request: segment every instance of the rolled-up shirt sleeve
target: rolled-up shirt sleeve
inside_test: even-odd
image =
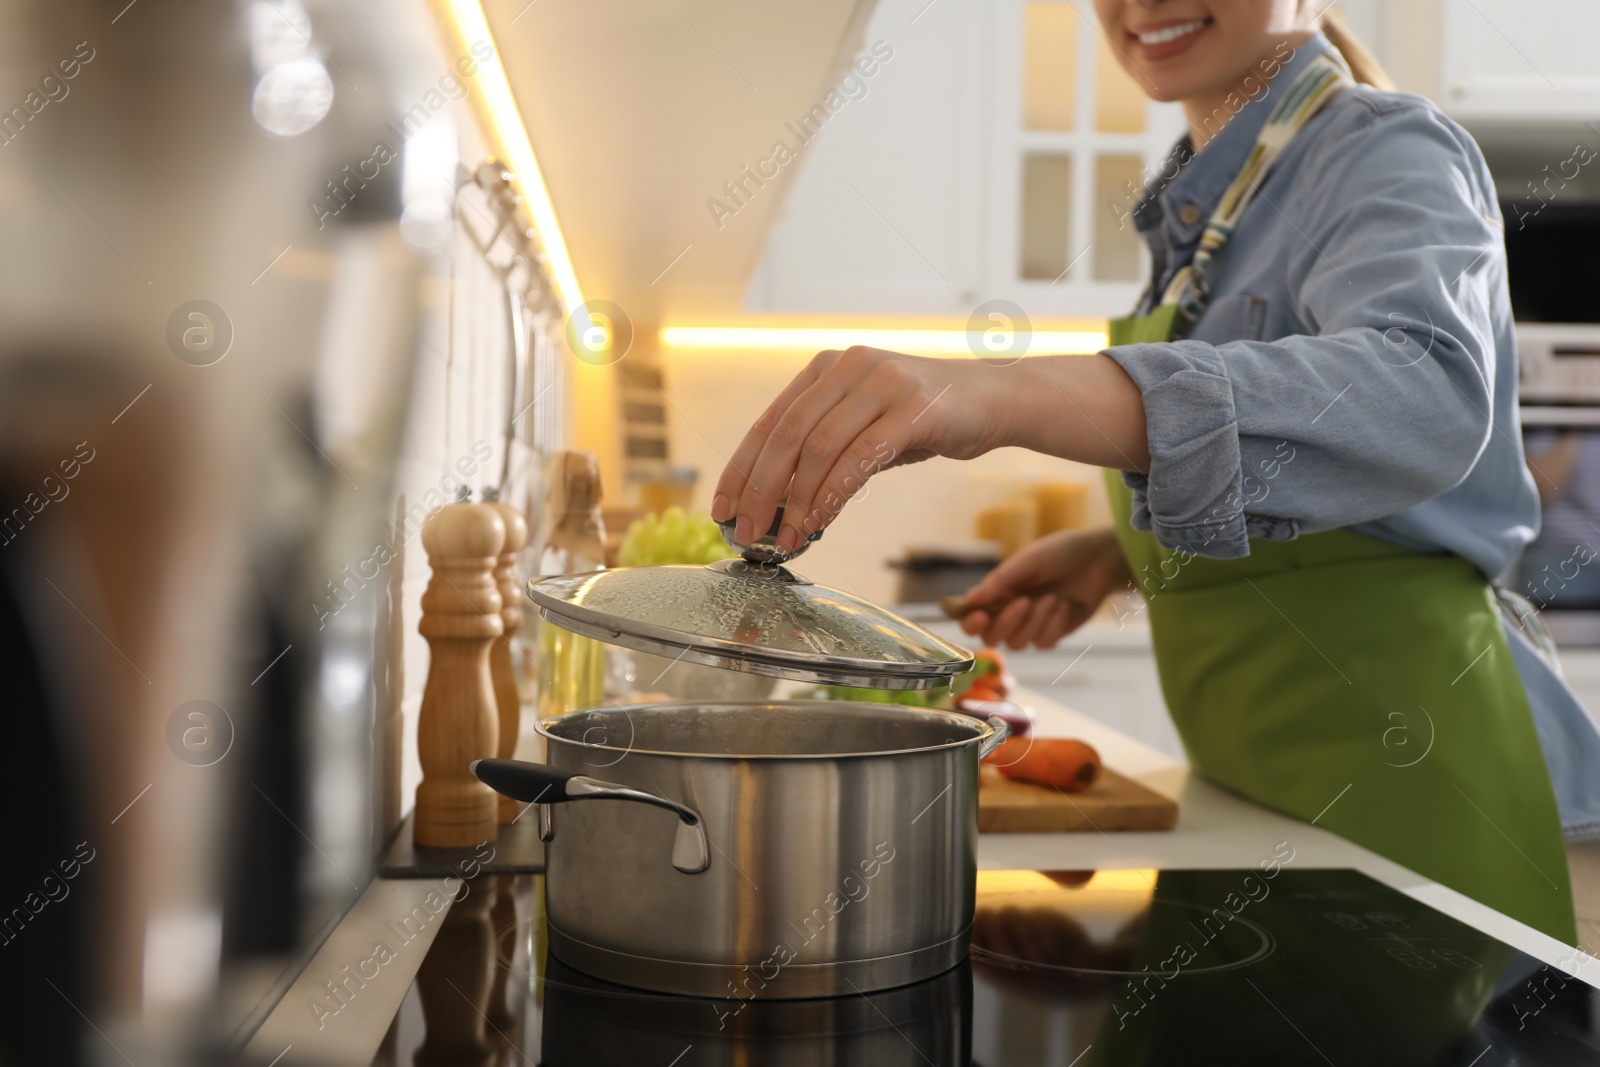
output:
[[[1502,234],[1486,172],[1465,134],[1429,107],[1391,97],[1384,107],[1362,103],[1333,115],[1286,188],[1261,193],[1240,226],[1264,222],[1288,244],[1278,294],[1305,331],[1269,341],[1194,339],[1122,346],[1106,350],[1140,388],[1145,408],[1151,464],[1148,474],[1123,474],[1134,495],[1133,526],[1152,532],[1163,545],[1217,558],[1247,556],[1251,537],[1282,538],[1376,520],[1435,497],[1460,483],[1472,469],[1491,434],[1496,352],[1491,298],[1506,285]]]
[[[1133,527],[1151,532],[1168,548],[1180,548],[1218,558],[1235,558],[1249,554],[1246,521],[1241,508],[1226,506],[1237,498],[1242,481],[1239,431],[1232,386],[1217,347],[1186,342],[1179,344],[1143,344],[1109,350],[1140,388],[1145,408],[1151,464],[1150,475],[1124,471],[1124,480],[1134,492]],[[1143,350],[1133,356],[1128,349]]]

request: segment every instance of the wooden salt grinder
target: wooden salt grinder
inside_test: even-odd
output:
[[[497,796],[470,773],[469,762],[496,754],[498,721],[489,661],[490,645],[503,633],[502,600],[495,581],[494,565],[506,538],[505,524],[494,506],[456,502],[440,508],[425,522],[421,537],[433,574],[422,598],[419,632],[430,642],[431,660],[419,714],[418,753],[424,776],[417,790],[414,817],[414,843],[435,848],[469,846],[496,838]]]
[[[511,642],[522,626],[524,615],[516,570],[517,559],[527,540],[527,524],[519,510],[504,502],[490,502],[500,515],[507,533],[494,571],[502,601],[503,633],[491,644],[490,665],[498,713],[498,742],[496,754],[501,759],[513,759],[519,739],[521,712],[521,702],[514,672]],[[508,824],[517,818],[523,805],[509,797],[498,796],[498,822]]]

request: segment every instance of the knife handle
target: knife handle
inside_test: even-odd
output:
[[[947,617],[958,621],[973,610],[984,610],[994,617],[1016,598],[1011,594],[1003,594],[983,606],[969,603],[964,595],[954,594],[943,598],[940,602],[940,607]]]

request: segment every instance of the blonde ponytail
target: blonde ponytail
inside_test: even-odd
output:
[[[1392,91],[1397,87],[1371,53],[1349,29],[1341,12],[1330,7],[1321,16],[1320,28],[1322,32],[1344,59],[1356,81],[1378,89]]]

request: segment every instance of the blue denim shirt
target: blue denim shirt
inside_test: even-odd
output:
[[[1424,98],[1362,86],[1335,97],[1287,146],[1212,265],[1209,304],[1187,339],[1108,349],[1143,392],[1151,457],[1150,475],[1123,473],[1134,497],[1132,523],[1166,546],[1217,558],[1245,557],[1251,537],[1282,539],[1341,527],[1419,551],[1458,553],[1493,580],[1508,570],[1539,530],[1539,498],[1524,461],[1517,408],[1517,364],[1500,215],[1487,165],[1469,135]],[[1276,101],[1272,89],[1289,84],[1310,57],[1332,46],[1317,34],[1300,47],[1265,92],[1247,103],[1197,155],[1184,138],[1131,215],[1153,254],[1154,277],[1138,313],[1151,311],[1175,271],[1190,259],[1209,215],[1245,160]],[[1513,655],[1528,694],[1569,837],[1600,836],[1600,732],[1568,689],[1516,629],[1508,627]]]

